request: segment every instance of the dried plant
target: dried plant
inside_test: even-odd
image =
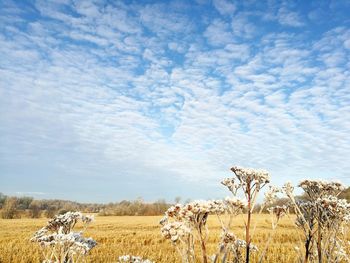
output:
[[[346,238],[350,217],[350,204],[344,199],[339,199],[338,196],[344,188],[339,182],[329,182],[317,180],[303,180],[299,185],[303,190],[307,200],[296,200],[294,193],[294,187],[288,182],[284,187],[284,192],[290,200],[297,216],[295,224],[304,232],[303,240],[304,246],[304,254],[298,248],[299,254],[299,262],[336,262],[350,262],[350,259],[347,250],[348,242]]]
[[[240,189],[242,191],[246,201],[246,219],[244,223],[245,225],[245,262],[250,262],[250,252],[254,251],[251,247],[252,237],[251,228],[252,216],[256,203],[258,195],[260,191],[264,186],[270,182],[269,173],[264,170],[260,170],[249,168],[244,168],[235,166],[230,169],[235,174],[236,178],[228,178],[222,181],[222,184],[226,186],[231,192],[235,197]],[[270,191],[269,196],[268,194],[266,202],[271,203],[275,195],[275,191]],[[264,206],[262,206],[259,212],[260,214]],[[255,232],[256,224],[254,227],[253,233]],[[238,258],[235,260],[238,262]]]
[[[183,205],[178,204],[169,208],[166,212],[166,216],[161,221],[162,226],[161,230],[162,234],[165,238],[170,239],[172,243],[176,248],[180,254],[184,262],[195,262],[194,244],[197,239],[199,242],[202,254],[202,262],[208,262],[206,243],[208,236],[208,231],[206,223],[209,214],[217,214],[217,215],[225,213],[228,208],[227,206],[227,202],[220,200],[215,200],[211,201],[196,201]]]
[[[160,222],[162,226],[161,231],[163,236],[171,241],[181,256],[183,262],[189,263],[196,261],[195,247],[195,243],[198,242],[201,249],[201,262],[206,263],[210,259],[215,263],[219,261],[223,262],[249,262],[251,257],[251,253],[258,251],[258,248],[252,244],[252,235],[256,227],[256,224],[252,233],[251,228],[252,216],[260,190],[269,182],[269,173],[263,170],[257,170],[249,168],[242,168],[236,166],[230,169],[235,173],[235,178],[226,178],[221,183],[228,188],[233,195],[232,199],[228,197],[222,200],[202,201],[197,201],[189,203],[185,205],[178,204],[171,207],[167,210],[164,218]],[[208,230],[206,222],[209,215],[216,215],[221,225],[222,231],[217,253],[209,258],[206,247],[206,242],[208,238]],[[230,230],[230,226],[234,217],[241,213],[246,213],[245,226],[245,240],[239,239]],[[265,205],[273,203],[277,197],[278,189],[270,186],[270,191],[266,192],[264,204],[258,213],[260,213]],[[274,230],[276,228],[279,220],[287,211],[287,208],[281,207],[276,207],[271,209],[271,214],[275,216],[275,220],[272,225]],[[237,198],[239,191],[243,192],[244,200]]]
[[[35,233],[31,240],[40,244],[42,248],[44,257],[45,258],[43,262],[48,263],[68,263],[79,262],[97,243],[91,238],[86,238],[82,236],[83,232],[93,220],[93,216],[87,216],[83,215],[79,212],[68,212],[62,215],[58,215],[48,221],[47,225]],[[84,224],[83,230],[79,232],[72,232],[79,220]]]

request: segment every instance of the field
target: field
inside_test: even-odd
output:
[[[160,230],[158,222],[161,217],[132,216],[120,217],[97,217],[95,221],[87,230],[85,236],[91,236],[98,242],[98,246],[92,250],[90,255],[87,258],[87,262],[117,262],[118,256],[126,254],[138,255],[152,260],[156,262],[181,262],[175,250],[168,240],[164,240],[160,234]],[[42,260],[41,253],[37,244],[31,243],[29,240],[32,234],[46,224],[46,219],[16,219],[8,220],[0,219],[0,263],[40,262]],[[267,252],[265,262],[294,262],[297,254],[294,248],[298,244],[301,246],[299,239],[300,232],[293,226],[293,219],[286,217],[281,221]],[[257,245],[262,251],[271,231],[270,219],[269,215],[260,215],[256,217],[257,227],[253,243]],[[209,223],[209,227],[211,230],[208,242],[210,254],[213,254],[216,250],[219,237],[219,225],[215,217],[211,216]],[[238,216],[233,225],[232,229],[235,234],[242,237],[243,235],[243,219]]]

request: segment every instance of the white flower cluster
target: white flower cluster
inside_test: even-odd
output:
[[[50,246],[56,246],[54,245],[64,246],[69,249],[68,254],[80,254],[84,255],[88,253],[91,249],[97,245],[96,241],[91,238],[84,238],[81,232],[71,232],[66,234],[62,232],[62,227],[58,232],[53,234],[38,236],[37,234],[34,239],[32,237],[32,241],[36,241],[40,243],[43,247]],[[45,233],[42,230],[41,233]]]
[[[246,202],[240,199],[233,197],[226,197],[223,201],[226,207],[226,209],[229,213],[233,214],[237,214],[243,211],[243,209],[247,206]]]
[[[246,248],[246,241],[241,239],[236,238],[236,236],[232,233],[224,230],[221,236],[221,243],[224,245],[232,245],[235,250],[239,249]],[[253,251],[258,251],[258,250],[257,246],[251,243],[249,247],[250,250]]]
[[[294,199],[294,193],[293,195],[294,189],[294,187],[291,182],[286,182],[282,188],[283,192],[287,195],[288,198],[293,199]]]
[[[246,241],[241,239],[236,239],[233,245],[237,248],[246,248],[247,246]],[[259,251],[257,246],[251,243],[250,242],[249,249],[250,250],[252,251],[255,252]]]
[[[227,231],[223,231],[222,235],[221,236],[222,243],[226,244],[233,243],[236,241],[236,236],[232,233]]]
[[[240,185],[235,183],[235,179],[233,178],[226,178],[221,181],[222,186],[223,185],[226,186],[229,190],[230,191],[234,193],[236,193],[240,186]]]
[[[172,218],[176,220],[181,221],[196,222],[199,215],[216,214],[222,214],[226,212],[231,212],[234,210],[241,210],[245,208],[245,203],[239,199],[235,198],[230,198],[228,197],[223,200],[215,200],[203,201],[205,200],[194,201],[184,205],[177,204],[169,208],[165,213],[168,218]]]
[[[183,219],[189,222],[199,222],[197,221],[205,218],[200,218],[205,216],[205,217],[209,214],[221,214],[225,213],[226,209],[226,207],[223,201],[221,200],[216,200],[208,201],[200,200],[198,201],[194,201],[189,203],[182,206],[179,212],[180,219]]]
[[[175,222],[171,222],[163,225],[163,226],[161,229],[161,233],[166,239],[170,239],[173,243],[175,243],[185,236],[187,236],[191,231],[186,225],[184,222],[180,222],[176,221]]]
[[[72,231],[76,223],[80,220],[86,225],[93,221],[93,216],[87,216],[83,215],[79,212],[68,212],[64,214],[56,216],[52,219],[49,220],[46,226],[37,231],[31,239],[32,242],[37,242],[44,248],[51,248],[53,252],[52,251],[52,256],[56,261],[65,258],[71,258],[75,255],[86,255],[91,249],[97,245],[96,241],[91,238],[85,238],[82,236],[82,232],[74,232]],[[48,262],[52,261],[52,258],[48,259],[44,259]]]
[[[334,196],[338,195],[341,191],[345,189],[343,185],[341,183],[337,182],[329,182],[321,180],[304,180],[300,182],[299,187],[301,187],[309,196],[309,197],[314,199],[318,198],[332,195]]]
[[[348,222],[350,221],[350,205],[347,201],[346,199],[340,199],[334,196],[328,196],[326,197],[318,198],[316,202],[316,204],[318,207],[321,213],[322,218],[322,221],[328,221],[332,222],[336,220],[338,220]]]
[[[248,182],[252,182],[258,184],[265,184],[270,182],[270,178],[269,173],[265,170],[259,169],[245,168],[237,166],[231,167],[231,171],[233,171],[238,179],[242,184],[247,184]]]
[[[118,258],[118,262],[121,263],[154,263],[154,262],[147,259],[144,259],[138,256],[127,255],[123,255]]]
[[[85,224],[87,224],[91,223],[94,219],[94,217],[89,215],[84,215],[80,212],[67,212],[67,213],[60,215],[58,215],[48,221],[47,226],[45,227],[47,230],[54,231],[58,231],[60,228],[63,233],[69,233],[76,223],[80,220]]]

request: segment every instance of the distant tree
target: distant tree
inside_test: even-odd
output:
[[[11,219],[15,218],[18,214],[17,211],[17,207],[18,199],[15,197],[7,197],[2,208],[1,217],[4,219]]]
[[[17,200],[17,209],[20,210],[24,210],[29,209],[29,207],[31,203],[33,200],[33,198],[32,197],[28,197],[24,196],[25,197],[19,197]]]
[[[41,214],[40,203],[40,201],[36,200],[34,200],[30,203],[29,208],[29,214],[31,218],[39,218]]]
[[[0,210],[2,208],[4,204],[6,199],[6,195],[5,195],[2,193],[0,193]]]
[[[44,216],[48,218],[53,218],[57,213],[57,207],[56,207],[52,205],[51,206],[47,206],[44,213]]]

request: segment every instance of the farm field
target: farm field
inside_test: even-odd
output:
[[[108,217],[96,216],[95,220],[86,231],[84,236],[89,237],[93,237],[98,243],[87,258],[87,262],[117,262],[119,256],[127,254],[135,255],[150,259],[155,262],[182,262],[174,247],[166,240],[161,236],[159,224],[160,216],[140,216]],[[40,250],[38,245],[29,241],[32,234],[46,224],[47,219],[16,219],[8,220],[0,219],[0,263],[19,262],[40,262],[42,259]],[[300,232],[294,227],[292,218],[285,217],[281,221],[277,230],[271,242],[264,262],[294,262],[297,254],[295,247],[297,244],[302,245],[299,240]],[[270,215],[259,215],[254,218],[256,218],[257,226],[255,234],[253,238],[253,243],[257,245],[261,251],[266,243],[271,232]],[[211,216],[208,221],[210,233],[208,243],[209,255],[213,254],[216,250],[219,237],[220,228],[215,216]],[[243,237],[244,233],[243,228],[243,218],[237,217],[232,226],[232,230],[238,237]]]

